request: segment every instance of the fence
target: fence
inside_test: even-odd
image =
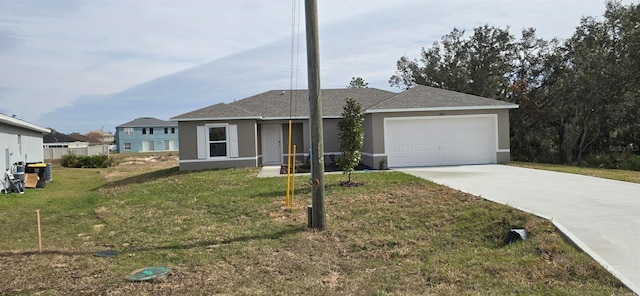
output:
[[[105,155],[109,155],[109,145],[92,145],[92,146],[76,148],[64,148],[56,147],[44,148],[44,159],[61,159],[63,155],[72,154],[82,156]]]

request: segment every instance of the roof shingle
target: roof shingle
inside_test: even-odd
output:
[[[321,89],[322,107],[323,117],[341,117],[346,98],[353,98],[360,103],[365,113],[382,112],[397,112],[442,109],[486,109],[517,108],[518,105],[506,102],[427,86],[418,85],[399,94],[374,88],[344,89]],[[308,90],[271,90],[239,100],[229,104],[219,103],[171,118],[174,120],[197,120],[242,118],[247,119],[253,118],[266,119],[309,118],[308,100],[309,96]]]
[[[396,110],[419,109],[458,108],[471,107],[468,109],[473,109],[473,107],[496,108],[517,108],[518,105],[502,101],[487,98],[448,90],[420,85],[417,85],[412,88],[397,94],[391,97],[386,100],[371,107],[367,111],[373,112],[383,110]]]
[[[173,121],[166,121],[151,117],[141,117],[136,119],[118,126],[116,127],[157,127],[178,126],[177,122]]]

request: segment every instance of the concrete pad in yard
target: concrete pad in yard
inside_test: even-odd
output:
[[[611,272],[636,293],[640,295],[640,184],[625,182],[572,174],[499,165],[478,165],[470,166],[416,168],[396,169],[399,171],[419,177],[493,201],[511,206],[549,219],[583,250]]]

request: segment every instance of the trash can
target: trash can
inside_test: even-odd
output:
[[[25,171],[28,174],[33,173],[37,174],[39,178],[37,182],[36,188],[44,188],[46,184],[45,172],[46,168],[46,164],[44,163],[27,163]]]
[[[17,163],[15,164],[16,168],[16,170],[17,171],[13,172],[14,178],[21,180],[23,183],[25,180],[25,166],[21,163]]]
[[[46,166],[44,174],[46,183],[47,182],[51,182],[52,180],[52,164],[50,163],[46,163]]]

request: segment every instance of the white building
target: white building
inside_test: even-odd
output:
[[[9,169],[15,163],[21,161],[25,163],[30,162],[44,162],[43,151],[43,135],[51,132],[49,129],[0,113],[0,157],[0,181],[4,181],[4,172]]]

